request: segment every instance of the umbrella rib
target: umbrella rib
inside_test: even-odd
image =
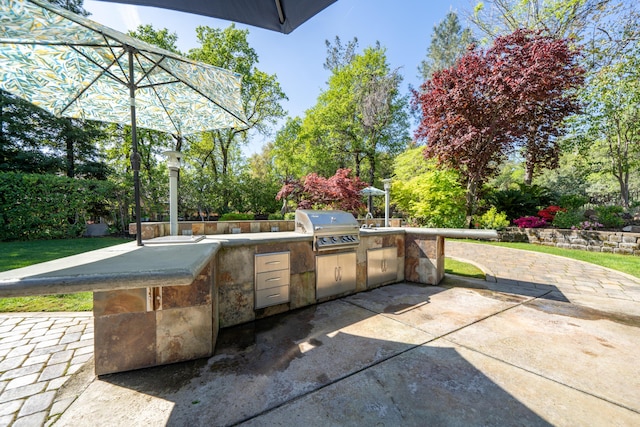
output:
[[[59,113],[61,115],[87,91],[102,75],[106,74],[115,79],[120,80],[108,70],[115,62],[118,62],[119,58],[114,59],[108,67],[105,67],[97,63],[91,58],[86,55],[81,51],[72,46],[72,50],[73,49],[102,70],[102,72],[97,74],[94,79],[92,79],[90,83],[84,87],[74,96]]]
[[[228,109],[220,104],[209,96],[198,89],[188,82],[177,77],[173,72],[173,71],[165,67],[161,64],[167,57],[165,54],[160,61],[153,61],[153,59],[147,57],[143,52],[138,52],[143,56],[148,59],[152,62],[154,62],[154,66],[147,72],[145,73],[145,77],[154,69],[157,67],[161,69],[170,75],[174,77],[177,81],[182,83],[220,108],[241,122],[247,124],[243,119],[239,117]],[[186,62],[180,58],[181,59],[173,58],[182,62]]]
[[[147,79],[151,72],[158,67],[164,70],[159,64],[167,58],[164,54],[161,59],[157,61],[153,61],[141,52],[138,53],[142,56],[152,61],[153,65],[150,69],[146,70],[143,65],[138,56],[135,57],[137,62],[140,67],[144,72],[143,76],[136,82],[134,83],[136,88],[151,88],[160,104],[174,127],[179,134],[181,133],[180,129],[169,112],[164,102],[156,90],[156,87],[161,85],[168,84],[178,83],[181,81],[171,74],[177,81],[168,82],[154,83],[149,80],[151,84],[138,86],[138,84],[146,78]]]
[[[183,83],[191,89],[211,102],[232,116],[238,120],[242,123],[247,124],[245,120],[239,117],[234,113],[227,108],[220,104],[209,96],[198,89],[188,82],[181,80],[170,70],[164,67],[160,64],[158,64],[158,68],[159,67]]]

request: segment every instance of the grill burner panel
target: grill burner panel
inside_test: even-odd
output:
[[[339,249],[349,249],[357,247],[360,242],[358,223],[352,214],[343,211],[333,210],[320,211],[314,210],[297,210],[295,214],[295,231],[313,236],[313,247],[315,251],[321,251]]]

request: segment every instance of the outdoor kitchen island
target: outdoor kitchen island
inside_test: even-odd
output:
[[[401,228],[361,229],[359,245],[355,249],[355,285],[353,289],[316,299],[316,257],[320,255],[313,249],[313,236],[294,232],[272,232],[214,235],[189,243],[158,243],[137,247],[134,242],[6,272],[0,274],[0,297],[94,291],[95,369],[98,375],[125,371],[211,356],[214,351],[219,328],[236,325],[346,295],[405,280],[418,283],[437,284],[444,276],[444,235],[455,237],[455,230]],[[277,299],[273,305],[256,308],[256,262],[266,264],[273,261],[286,263],[266,272],[266,281],[273,272],[286,274],[283,284],[267,289],[267,297],[273,288],[285,289],[286,300]],[[387,271],[375,281],[368,280],[369,265],[379,259],[383,258],[378,265]],[[388,272],[389,268],[395,268],[395,277]],[[321,256],[331,255],[331,250]]]

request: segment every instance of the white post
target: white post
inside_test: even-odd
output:
[[[167,155],[167,163],[169,171],[169,182],[170,220],[170,235],[174,236],[178,235],[178,178],[180,166],[180,162],[182,154],[180,152],[172,151],[167,151],[162,154]]]
[[[384,183],[385,197],[385,227],[389,227],[389,218],[390,194],[391,180],[390,178],[388,179],[383,179],[382,182]]]

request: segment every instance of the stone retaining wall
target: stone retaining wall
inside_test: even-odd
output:
[[[499,232],[499,241],[512,242],[526,242],[568,249],[572,249],[633,255],[640,256],[640,233],[605,231],[570,230],[564,229],[543,229],[539,228],[527,229],[510,228]]]

